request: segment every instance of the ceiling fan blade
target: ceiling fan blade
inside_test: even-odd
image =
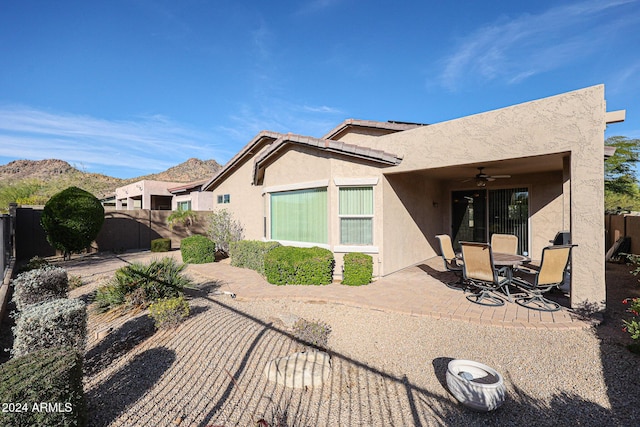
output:
[[[470,178],[468,179],[466,179],[459,182],[463,183],[468,182],[474,179],[475,178]]]
[[[492,175],[491,178],[511,178],[511,175]]]
[[[490,182],[495,180],[495,177],[491,176],[487,176],[486,178],[482,178],[486,181],[489,181]]]

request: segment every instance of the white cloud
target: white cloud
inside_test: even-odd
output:
[[[463,38],[454,52],[445,59],[439,80],[442,86],[453,91],[457,90],[464,82],[468,84],[501,79],[510,84],[520,82],[532,76],[562,67],[578,59],[597,53],[607,41],[607,34],[621,33],[624,28],[637,24],[640,17],[623,14],[605,15],[610,12],[616,12],[615,8],[637,0],[606,1],[591,0],[574,4],[555,7],[539,14],[526,14],[511,20],[503,20],[483,27]]]
[[[63,113],[53,113],[24,106],[0,106],[0,157],[37,159],[56,158],[76,164],[81,164],[90,169],[130,168],[140,171],[154,172],[164,170],[191,157],[205,159],[216,158],[220,151],[212,145],[213,136],[199,132],[174,122],[163,116],[140,117],[135,120],[113,121],[86,116]]]

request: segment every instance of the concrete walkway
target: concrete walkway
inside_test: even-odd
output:
[[[189,265],[186,271],[198,283],[211,285],[222,291],[234,292],[239,300],[272,300],[289,299],[313,302],[327,302],[390,312],[490,325],[506,328],[576,329],[587,328],[593,325],[566,308],[556,312],[542,312],[531,310],[509,302],[500,307],[485,307],[469,302],[462,291],[448,288],[443,282],[455,281],[455,277],[443,270],[440,257],[430,259],[419,265],[405,269],[380,279],[366,286],[352,287],[334,283],[323,286],[307,286],[297,285],[279,286],[270,284],[262,277],[254,271],[230,266],[227,260],[215,263],[195,265]]]

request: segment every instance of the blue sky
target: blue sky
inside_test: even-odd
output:
[[[608,127],[606,134],[640,138],[640,0],[444,2],[383,2],[375,0],[245,1],[168,0],[50,1],[21,0],[0,2],[0,165],[16,159],[60,158],[86,171],[127,178],[161,171],[191,158],[214,159],[224,164],[261,129],[320,137],[346,118],[434,123],[604,83],[608,111],[627,109],[626,122]]]

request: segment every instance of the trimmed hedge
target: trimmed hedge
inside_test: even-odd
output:
[[[216,245],[213,241],[206,237],[201,235],[194,235],[181,240],[181,251],[182,259],[184,263],[198,264],[214,262],[215,258]]]
[[[171,250],[171,239],[167,238],[159,238],[151,241],[151,252],[166,252]]]
[[[342,284],[352,286],[358,286],[370,283],[372,279],[373,267],[373,260],[371,256],[363,253],[349,253],[344,255],[343,261],[344,263],[343,279]]]
[[[85,303],[78,299],[57,299],[40,304],[33,305],[25,309],[18,317],[14,328],[15,338],[12,354],[17,357],[43,349],[61,346],[75,347],[78,351],[83,351],[86,339],[87,312]]]
[[[85,426],[87,422],[87,412],[83,389],[82,354],[69,347],[57,347],[38,351],[25,356],[12,359],[0,366],[0,403],[14,406],[0,412],[0,425],[7,426]]]
[[[277,247],[282,245],[278,242],[267,242],[252,240],[244,240],[230,243],[230,251],[231,265],[236,267],[247,268],[254,270],[263,275],[265,274],[265,257],[268,252]]]
[[[18,310],[21,311],[32,305],[56,299],[67,297],[68,289],[68,279],[67,272],[63,269],[59,267],[45,265],[45,266],[19,274],[13,281],[14,291],[13,301],[14,301]]]
[[[283,246],[279,246],[269,251],[265,256],[265,272],[266,278],[269,283],[280,285],[290,284],[309,285],[325,285],[332,282],[334,259],[331,251],[319,247],[305,248]]]

